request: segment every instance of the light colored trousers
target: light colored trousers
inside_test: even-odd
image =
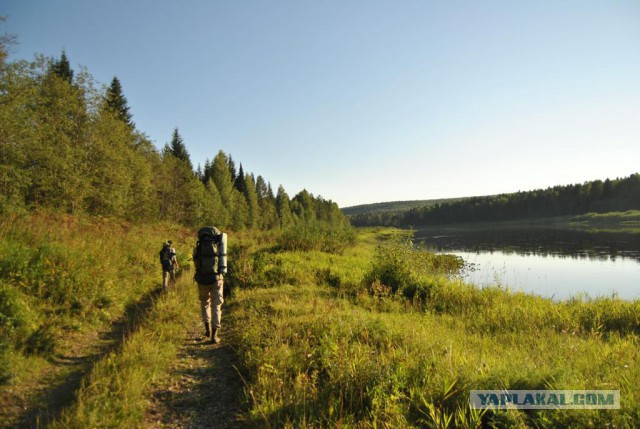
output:
[[[168,288],[169,284],[174,285],[175,283],[175,270],[173,269],[169,271],[163,270],[163,288],[166,290]]]
[[[212,323],[212,328],[217,329],[221,328],[221,307],[224,302],[223,295],[223,280],[218,280],[217,282],[211,285],[204,285],[198,283],[199,297],[201,305],[202,320],[206,324],[210,322]]]

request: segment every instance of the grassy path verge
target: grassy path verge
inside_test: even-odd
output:
[[[38,377],[32,377],[29,383],[7,387],[0,392],[0,397],[4,404],[12,404],[0,408],[1,427],[45,427],[60,416],[62,410],[72,404],[84,378],[90,374],[94,365],[106,356],[117,351],[138,328],[138,324],[152,308],[154,302],[160,297],[161,289],[155,289],[146,294],[137,301],[126,308],[124,315],[106,330],[78,332],[66,339],[70,346],[63,353],[59,353],[41,368],[37,368]]]
[[[30,378],[29,382],[3,388],[0,392],[0,401],[3,405],[0,409],[0,427],[4,428],[19,427],[43,427],[60,413],[61,409],[70,404],[74,398],[74,394],[81,385],[82,377],[86,375],[97,359],[115,346],[115,336],[113,331],[102,334],[90,333],[74,336],[73,341],[77,346],[57,356],[47,365],[37,372],[37,376]]]
[[[143,427],[148,403],[148,393],[154,381],[162,376],[174,358],[189,322],[192,302],[189,290],[190,283],[185,279],[180,279],[174,290],[153,298],[147,311],[139,313],[135,326],[135,331],[123,340],[121,348],[105,355],[95,364],[89,376],[85,378],[73,404],[62,412],[60,417],[48,427],[55,428],[100,428]]]

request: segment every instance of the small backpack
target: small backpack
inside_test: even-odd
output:
[[[172,268],[171,253],[171,245],[168,243],[164,243],[162,248],[159,254],[160,258],[160,261],[164,270],[169,270]]]
[[[226,272],[226,234],[222,233],[215,227],[203,227],[198,232],[198,239],[194,255],[195,271],[195,280],[201,284],[208,285],[216,283],[216,274]]]

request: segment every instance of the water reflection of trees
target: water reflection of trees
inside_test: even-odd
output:
[[[582,231],[544,229],[525,229],[521,230],[496,230],[468,231],[444,234],[431,233],[427,235],[420,235],[420,231],[416,234],[416,238],[425,242],[427,246],[438,251],[462,251],[476,253],[491,253],[498,252],[509,255],[514,254],[524,256],[598,260],[610,260],[614,261],[618,258],[628,258],[640,261],[640,234],[635,234],[611,232],[600,232],[594,233]]]

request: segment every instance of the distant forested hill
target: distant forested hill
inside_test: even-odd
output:
[[[453,198],[449,199],[417,200],[374,203],[341,208],[342,212],[350,219],[352,225],[357,226],[398,225],[397,221],[399,217],[410,210],[419,208],[428,207],[438,204],[452,203],[464,199],[462,198]]]
[[[485,222],[571,215],[590,213],[602,213],[640,209],[640,174],[636,173],[624,178],[597,180],[579,184],[554,186],[549,188],[523,192],[446,200],[434,200],[373,204],[342,209],[354,226],[397,226],[401,227],[456,223]]]
[[[396,214],[405,212],[411,209],[439,203],[453,202],[461,199],[457,198],[455,199],[445,199],[423,200],[398,201],[390,202],[384,202],[359,205],[342,208],[343,213],[348,216],[373,213],[389,213]]]

